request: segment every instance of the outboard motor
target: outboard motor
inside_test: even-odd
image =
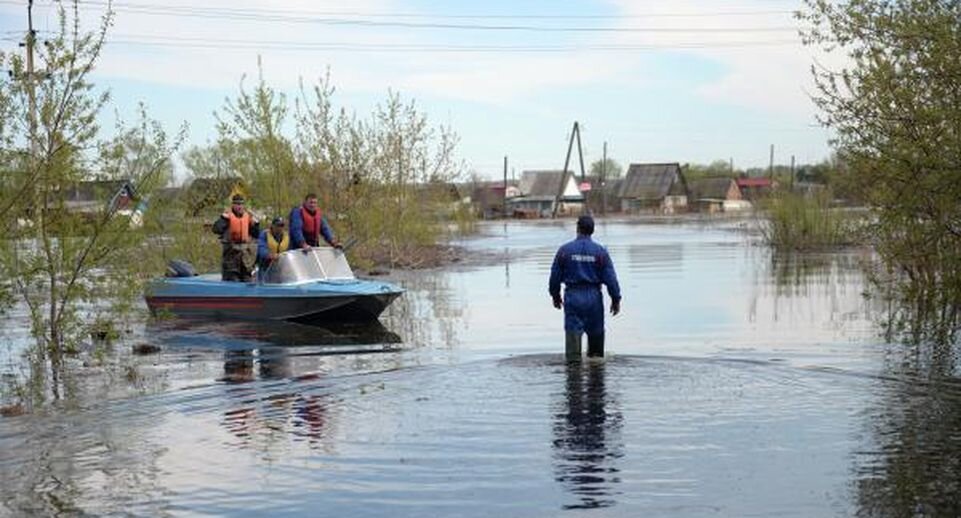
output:
[[[196,276],[197,274],[193,266],[189,262],[182,260],[171,260],[168,264],[165,276],[168,277],[189,277]]]

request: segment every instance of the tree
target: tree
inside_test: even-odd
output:
[[[590,167],[590,176],[597,177],[604,176],[605,180],[617,179],[621,177],[623,173],[623,169],[621,165],[610,157],[606,159],[598,160],[592,163]]]
[[[76,347],[89,330],[86,324],[105,309],[104,299],[129,308],[129,298],[112,296],[118,293],[139,294],[135,265],[139,264],[143,234],[131,229],[129,221],[117,215],[117,207],[107,201],[92,211],[80,214],[66,210],[66,193],[82,181],[96,178],[100,174],[131,180],[143,196],[160,182],[172,147],[158,124],[145,119],[132,128],[119,128],[117,138],[102,139],[96,117],[109,101],[108,93],[96,93],[89,76],[98,60],[113,13],[107,12],[97,32],[85,33],[80,30],[78,2],[74,2],[71,10],[59,7],[59,32],[37,49],[41,73],[29,74],[22,56],[4,56],[3,65],[12,69],[12,76],[0,79],[0,104],[6,116],[0,127],[4,170],[9,171],[0,201],[0,220],[4,221],[4,238],[0,243],[0,278],[30,312],[36,346],[27,351],[30,360],[31,403],[49,393],[57,399],[62,395],[64,357]]]
[[[812,69],[817,88],[814,100],[821,112],[821,122],[835,131],[834,144],[845,158],[845,166],[860,186],[875,214],[869,233],[894,282],[891,293],[909,309],[895,323],[940,341],[952,338],[957,329],[961,310],[961,205],[961,51],[961,2],[937,0],[851,0],[838,3],[825,0],[806,0],[807,9],[798,15],[807,25],[803,33],[805,42],[844,57],[845,67],[835,70],[815,65]]]

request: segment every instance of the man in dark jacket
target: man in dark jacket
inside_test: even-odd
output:
[[[317,194],[309,193],[305,198],[303,204],[292,209],[288,217],[289,225],[289,231],[292,249],[302,249],[306,250],[320,245],[321,238],[332,247],[341,248],[321,211],[318,207]]]
[[[577,238],[560,247],[553,262],[549,283],[549,291],[556,309],[564,308],[566,339],[565,349],[568,359],[579,359],[581,351],[581,337],[585,332],[588,337],[588,357],[599,357],[604,355],[604,305],[600,285],[605,284],[612,300],[610,310],[612,315],[617,315],[620,310],[621,294],[614,266],[606,249],[591,239],[594,229],[594,220],[589,216],[581,216],[577,221]],[[561,297],[561,283],[565,285],[564,298]]]
[[[223,213],[213,224],[212,231],[220,236],[223,247],[222,260],[222,279],[226,281],[235,281],[248,282],[252,281],[252,271],[256,262],[257,242],[260,232],[259,223],[255,217],[245,210],[245,198],[239,194],[233,196],[231,202],[231,208]]]
[[[289,236],[285,229],[286,225],[283,217],[277,217],[272,220],[270,228],[261,232],[258,242],[257,257],[258,264],[261,272],[265,271],[279,255],[289,249]]]

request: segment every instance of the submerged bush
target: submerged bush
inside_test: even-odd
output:
[[[807,251],[856,244],[857,219],[848,212],[831,207],[831,197],[829,192],[822,191],[810,194],[802,194],[787,192],[780,192],[767,199],[762,205],[766,215],[766,221],[762,222],[761,228],[766,242],[779,251]]]

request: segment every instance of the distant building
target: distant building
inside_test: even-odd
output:
[[[508,204],[509,209],[518,215],[536,215],[540,217],[550,217],[554,211],[554,203],[558,202],[557,213],[562,214],[573,214],[578,213],[584,208],[584,194],[579,190],[577,180],[571,172],[538,170],[540,171],[524,171],[518,186],[521,196],[511,199]]]
[[[133,209],[136,192],[132,184],[127,180],[99,180],[79,182],[63,190],[63,199],[64,209],[72,213],[91,214],[96,213],[105,209],[113,212],[128,211]]]
[[[520,196],[520,192],[517,186],[508,181],[506,188],[502,181],[488,181],[486,182],[475,182],[468,185],[470,195],[468,200],[474,208],[476,214],[485,219],[503,217],[505,198],[510,199]]]
[[[761,198],[770,194],[773,190],[777,188],[777,182],[768,177],[742,177],[736,179],[737,186],[741,191],[743,199],[754,200]]]
[[[679,163],[653,163],[651,164],[631,164],[621,183],[618,193],[622,211],[635,213],[647,211],[664,214],[671,214],[687,210],[688,198],[688,192],[687,185],[680,167]]]
[[[735,179],[728,177],[710,177],[689,181],[689,190],[688,205],[693,210],[710,213],[742,210],[750,208],[751,204],[743,199]]]

